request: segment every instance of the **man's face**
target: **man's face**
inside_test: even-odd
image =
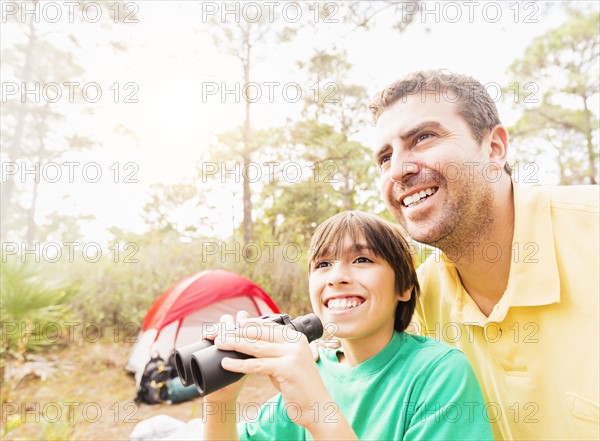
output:
[[[499,177],[495,168],[490,167],[489,149],[475,141],[466,121],[458,114],[456,104],[450,101],[446,95],[416,94],[401,99],[379,117],[376,127],[375,159],[381,172],[380,192],[389,210],[415,240],[443,248],[456,245],[473,238],[491,221],[491,182]]]

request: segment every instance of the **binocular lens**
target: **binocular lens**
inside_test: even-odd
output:
[[[190,359],[193,353],[209,347],[213,346],[213,342],[209,340],[202,340],[197,342],[176,350],[175,359],[177,372],[182,384],[186,387],[194,383],[194,382],[191,370]]]
[[[188,386],[189,385],[188,380],[188,376],[185,370],[184,364],[181,356],[178,352],[175,354],[175,358],[176,368],[182,383],[186,386]]]
[[[195,384],[199,391],[202,397],[204,394],[205,389],[204,380],[201,370],[196,359],[192,358],[190,362],[192,375]]]

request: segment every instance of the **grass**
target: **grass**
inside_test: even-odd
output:
[[[9,395],[4,390],[2,396],[7,397],[1,406],[2,430],[2,440],[129,440],[130,433],[138,422],[155,415],[166,414],[185,422],[202,416],[202,398],[175,405],[138,405],[133,401],[136,393],[134,378],[124,371],[123,367],[129,355],[132,345],[124,343],[105,342],[87,343],[73,343],[55,353],[57,357],[72,364],[72,369],[61,371],[44,381],[35,378],[25,379]],[[240,404],[261,403],[277,393],[267,377],[250,377],[240,396]]]

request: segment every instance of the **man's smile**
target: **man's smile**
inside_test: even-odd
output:
[[[417,205],[429,197],[435,194],[439,187],[435,186],[433,187],[428,187],[424,189],[413,191],[408,194],[408,196],[404,196],[401,198],[402,202],[405,207],[411,207]]]

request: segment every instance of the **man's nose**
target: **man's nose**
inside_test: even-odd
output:
[[[419,170],[418,164],[414,161],[411,155],[403,153],[399,151],[394,151],[391,158],[390,171],[390,179],[395,182],[402,182],[408,175],[417,174]]]

